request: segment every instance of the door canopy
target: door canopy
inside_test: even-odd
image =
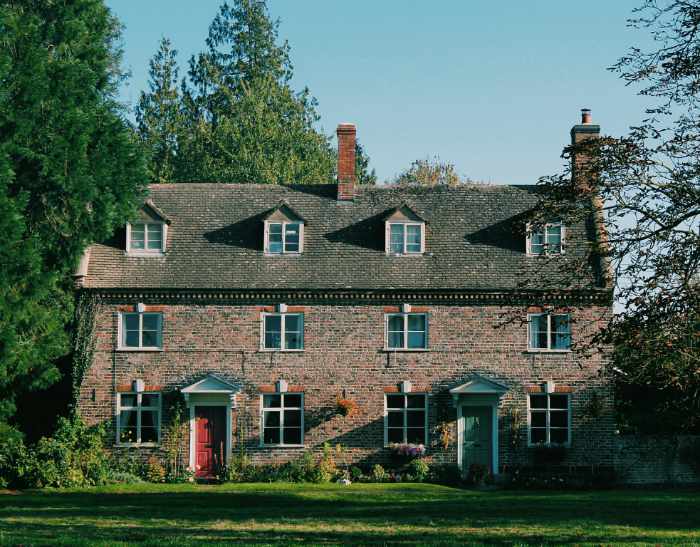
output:
[[[186,401],[188,401],[191,395],[216,395],[227,396],[233,401],[236,394],[240,391],[240,387],[230,383],[214,375],[211,374],[200,380],[181,389]]]
[[[467,382],[451,389],[449,391],[455,401],[461,396],[470,395],[491,395],[499,397],[508,391],[508,387],[493,380],[488,379],[478,374],[474,374],[471,379]]]

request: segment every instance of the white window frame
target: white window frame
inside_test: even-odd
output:
[[[387,255],[394,256],[418,256],[425,253],[425,222],[395,221],[390,221],[386,222],[385,231],[385,251]],[[401,225],[404,227],[403,246],[403,252],[399,253],[393,252],[391,249],[391,225]],[[416,252],[415,251],[409,252],[407,250],[407,242],[408,226],[420,226],[420,251]]]
[[[532,225],[528,223],[527,227],[526,246],[527,255],[535,257],[540,256],[561,255],[565,254],[566,232],[566,227],[562,221],[546,223],[537,231],[533,230]],[[560,251],[552,251],[548,249],[547,236],[547,230],[551,227],[560,227]],[[536,253],[532,251],[532,235],[535,233],[541,233],[544,238],[543,253]]]
[[[404,443],[406,443],[408,427],[408,422],[407,413],[413,411],[424,411],[424,436],[425,440],[423,444],[427,448],[429,444],[429,394],[418,392],[395,392],[391,393],[384,393],[384,447],[390,446],[388,438],[389,431],[388,420],[388,416],[390,412],[403,412],[403,433]],[[406,396],[412,396],[424,396],[424,408],[408,408]],[[404,396],[404,409],[388,408],[388,396]]]
[[[269,448],[303,448],[305,439],[305,424],[304,420],[305,396],[304,392],[276,392],[272,393],[262,393],[260,397],[260,429],[259,446]],[[284,409],[293,410],[301,410],[300,424],[301,444],[287,444],[283,443],[284,437]],[[265,411],[279,411],[280,415],[280,423],[279,427],[280,433],[280,444],[268,444],[264,442],[264,421]],[[288,407],[284,405],[284,400],[286,395],[297,395],[301,396],[301,407]],[[264,397],[272,395],[281,396],[281,407],[264,407]]]
[[[128,223],[126,225],[126,254],[133,256],[162,256],[165,252],[166,248],[167,234],[168,226],[166,222],[153,220],[154,221],[148,221]],[[144,224],[144,249],[132,249],[131,244],[132,240],[131,238],[132,226],[137,224]],[[148,225],[159,225],[161,228],[161,247],[158,249],[148,249]]]
[[[527,439],[528,447],[536,447],[549,446],[569,448],[571,446],[572,432],[572,398],[570,393],[528,393],[527,398],[527,426],[528,424]],[[567,413],[567,441],[564,443],[552,443],[550,440],[551,433],[550,418],[551,412],[561,412],[565,410]],[[543,443],[532,443],[532,422],[531,418],[533,410],[535,412],[546,413],[546,441]],[[565,396],[567,400],[567,409],[550,409],[550,395],[561,396]],[[546,409],[531,409],[530,399],[532,395],[537,396],[545,396],[547,401],[547,405]]]
[[[529,352],[569,353],[571,352],[571,344],[573,341],[573,334],[571,328],[571,313],[542,312],[537,313],[529,313],[527,316],[527,346]],[[552,316],[566,316],[569,327],[569,334],[570,344],[569,348],[552,348],[551,345],[553,335],[552,326]],[[533,323],[532,317],[547,316],[547,348],[531,347]]]
[[[267,352],[303,352],[305,349],[305,329],[304,312],[263,312],[261,315],[261,327],[260,350]],[[300,316],[301,320],[301,348],[286,349],[286,316]],[[281,341],[280,348],[267,348],[265,345],[266,334],[265,327],[266,318],[277,316],[281,317],[280,325],[281,331]]]
[[[429,347],[429,317],[427,313],[423,312],[396,312],[392,313],[386,313],[384,320],[384,337],[385,343],[384,351],[417,351],[415,352],[427,351]],[[408,317],[412,315],[420,315],[425,317],[425,345],[421,348],[408,348]],[[403,319],[403,347],[395,348],[389,346],[389,323],[390,317],[401,316]]]
[[[266,255],[270,256],[293,255],[298,255],[302,253],[304,248],[304,222],[300,221],[274,220],[266,220],[264,226],[264,250]],[[278,224],[282,225],[282,252],[270,252],[270,242],[269,238],[270,234],[270,224]],[[286,248],[287,244],[286,239],[286,225],[294,224],[298,225],[299,235],[299,251],[287,251]]]
[[[163,351],[163,312],[145,312],[119,312],[118,317],[117,340],[117,349],[121,351]],[[160,332],[160,346],[143,346],[143,315],[155,315],[159,317],[158,325]],[[126,315],[139,315],[139,346],[127,346],[124,342],[125,326],[124,324]]]
[[[116,411],[116,442],[117,446],[130,447],[155,447],[160,445],[162,432],[162,395],[160,392],[146,391],[144,392],[117,392]],[[121,410],[135,411],[137,416],[137,442],[123,442],[120,438],[121,428]],[[150,411],[157,411],[157,442],[141,442],[141,416],[143,410]],[[141,407],[142,395],[156,395],[158,399],[158,404],[154,407]],[[132,395],[137,397],[137,402],[136,406],[123,406],[120,398],[124,395]]]

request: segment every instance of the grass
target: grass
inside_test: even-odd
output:
[[[44,490],[0,495],[0,544],[103,545],[152,545],[214,543],[292,544],[297,543],[424,543],[584,544],[647,543],[700,544],[700,491],[620,491],[586,492],[474,491],[424,484],[299,485],[276,483],[272,484],[206,485],[134,485],[75,490]]]

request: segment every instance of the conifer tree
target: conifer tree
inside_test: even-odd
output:
[[[64,329],[72,316],[72,273],[87,244],[106,238],[133,213],[142,196],[146,172],[140,149],[116,101],[115,92],[121,77],[119,51],[115,46],[120,26],[101,0],[26,0],[22,2],[0,0],[0,203],[0,402],[0,423],[14,414],[16,397],[21,391],[44,388],[60,376],[52,361],[69,350],[69,337]]]

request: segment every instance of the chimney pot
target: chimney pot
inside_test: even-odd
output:
[[[337,126],[338,154],[337,177],[338,181],[337,196],[338,201],[349,201],[354,199],[356,178],[355,167],[356,125],[349,123],[342,123]]]
[[[582,124],[587,125],[592,123],[592,121],[591,110],[587,108],[583,108],[581,111],[582,115]]]

